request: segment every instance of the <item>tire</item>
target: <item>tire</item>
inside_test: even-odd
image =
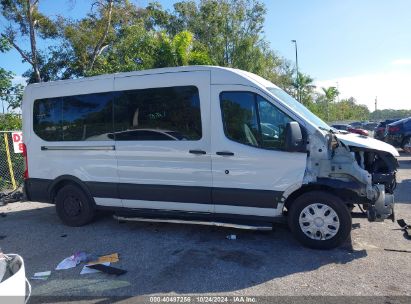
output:
[[[57,193],[55,198],[56,206],[56,210],[59,217],[63,223],[69,226],[76,227],[82,226],[87,224],[91,222],[95,215],[95,210],[94,205],[91,199],[84,192],[81,188],[73,184],[69,184],[61,188]]]
[[[321,191],[313,191],[301,195],[292,203],[288,215],[288,224],[295,238],[305,246],[315,249],[330,249],[335,248],[342,244],[348,237],[351,231],[352,223],[351,215],[345,203],[338,197],[329,193]],[[302,230],[304,226],[306,233]]]
[[[409,142],[410,144],[410,141],[411,137],[408,136],[404,138],[401,144],[401,148],[404,152],[405,150],[405,144],[406,146]]]

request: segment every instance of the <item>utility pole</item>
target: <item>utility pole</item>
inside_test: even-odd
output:
[[[297,73],[296,77],[297,91],[298,100],[301,104],[301,95],[299,79],[299,75],[298,58],[298,50],[297,41],[295,40],[290,41],[295,44],[295,48],[296,72]]]
[[[377,106],[378,102],[377,97],[376,95],[375,102],[375,111],[377,111]]]

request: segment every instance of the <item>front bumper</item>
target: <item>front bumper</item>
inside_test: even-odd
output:
[[[386,219],[390,219],[393,221],[395,220],[394,209],[395,203],[393,194],[386,193],[384,185],[376,185],[375,188],[377,190],[378,194],[377,198],[373,204],[369,205],[367,212],[368,220],[372,222],[377,221],[383,221]]]

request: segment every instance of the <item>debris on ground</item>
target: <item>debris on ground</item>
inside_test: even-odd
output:
[[[88,263],[88,265],[84,265],[83,269],[81,270],[80,275],[86,274],[90,274],[102,272],[99,270],[90,268],[89,266],[94,265],[94,264],[89,265]],[[101,265],[108,266],[110,266],[110,262],[105,262],[107,263],[101,263]]]
[[[6,217],[8,215],[5,213],[0,213],[1,218],[2,217]]]
[[[38,272],[34,274],[31,278],[31,279],[36,280],[47,280],[51,274],[51,271],[45,271],[43,272]]]
[[[401,228],[404,232],[404,234],[406,238],[411,239],[411,225],[408,225],[403,219],[399,219],[398,221],[397,219],[397,222]]]
[[[0,193],[0,206],[6,205],[7,204],[21,201],[24,199],[24,195],[20,188],[16,190],[9,193]]]
[[[411,250],[394,249],[386,249],[385,247],[384,251],[396,252],[407,253],[411,253]]]
[[[118,253],[115,253],[111,254],[98,257],[98,259],[93,261],[91,261],[87,264],[89,265],[96,264],[103,264],[108,262],[111,263],[115,263],[119,261],[119,258]]]
[[[8,236],[4,235],[0,235],[0,240],[2,240],[6,238]]]
[[[67,237],[67,234],[62,234],[60,237],[64,238]]]
[[[83,266],[83,267],[80,273],[81,275],[102,272],[119,275],[126,273],[124,270],[112,267],[110,267],[110,263],[115,263],[119,261],[119,254],[115,253],[99,256],[81,251],[76,253],[71,256],[66,258],[57,265],[56,270],[63,270],[73,268],[83,262],[88,264]]]
[[[237,238],[238,237],[234,234],[230,234],[232,235],[228,235],[225,237],[229,240],[236,240]]]
[[[66,258],[58,264],[55,270],[64,270],[76,267],[78,263],[74,260],[74,256],[72,256],[67,258]]]
[[[84,252],[78,252],[73,255],[69,257],[66,258],[57,265],[56,270],[63,270],[73,268],[75,267],[82,262],[88,262],[95,259],[95,256],[88,254]]]
[[[87,266],[88,268],[95,269],[108,274],[121,275],[127,273],[127,271],[125,270],[109,266],[106,266],[102,264],[94,264],[96,265],[91,265]]]

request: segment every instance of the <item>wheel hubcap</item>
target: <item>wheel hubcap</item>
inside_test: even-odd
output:
[[[302,210],[299,217],[299,224],[301,229],[305,235],[312,239],[317,240],[325,240],[330,239],[335,236],[338,232],[340,223],[337,213],[329,206],[325,204],[319,203],[309,205]]]
[[[74,196],[68,196],[64,201],[64,210],[66,213],[68,215],[72,217],[77,216],[81,213],[81,209],[82,205],[81,200]]]

